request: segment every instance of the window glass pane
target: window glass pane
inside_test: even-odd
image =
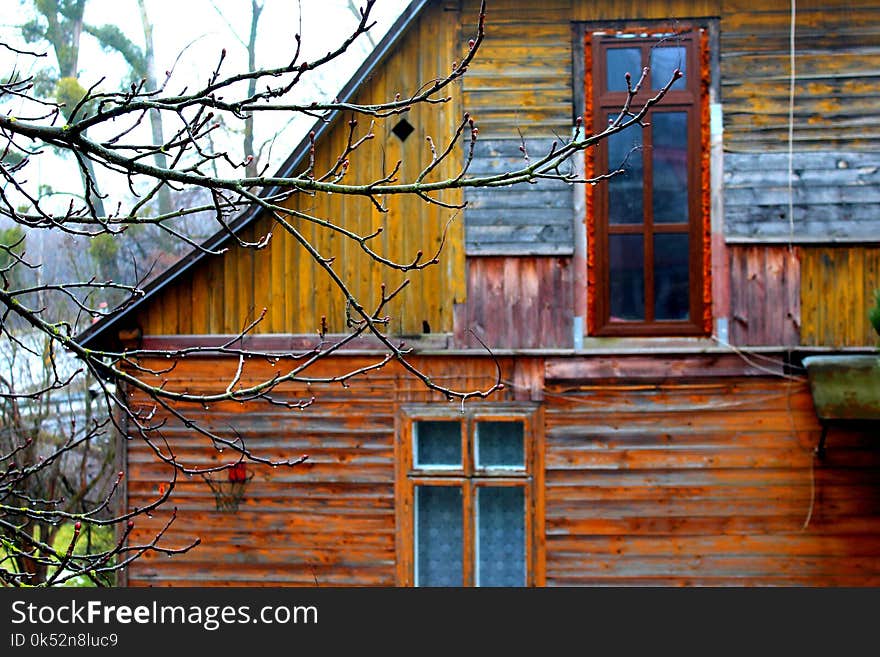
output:
[[[463,526],[462,493],[461,488],[454,486],[416,486],[416,526],[415,530],[416,552],[416,585],[421,586],[463,586]]]
[[[642,73],[641,52],[639,48],[611,48],[606,51],[607,77],[607,91],[627,91],[625,73],[630,73],[633,86],[637,83]]]
[[[486,421],[476,423],[476,462],[478,467],[483,468],[495,467],[518,468],[524,468],[524,431],[523,424],[519,422],[497,422]]]
[[[482,586],[524,586],[526,582],[525,543],[525,500],[524,489],[518,486],[512,487],[478,487],[477,558],[477,585]]]
[[[654,261],[655,315],[657,320],[686,320],[689,316],[689,260],[688,237],[687,233],[667,233],[654,235]]]
[[[621,168],[625,171],[608,180],[609,224],[643,224],[643,161],[641,128],[635,125],[611,136],[608,140],[608,170],[612,171]],[[617,114],[610,114],[608,120],[614,120]]]
[[[461,466],[462,462],[461,445],[461,426],[459,422],[441,421],[424,421],[415,423],[414,432],[414,462],[417,467],[450,467]]]
[[[610,300],[611,320],[645,320],[644,280],[644,244],[642,235],[612,234],[609,238],[610,288]]]
[[[686,89],[686,51],[684,46],[663,46],[651,49],[651,67],[652,89],[659,90],[671,79],[675,69],[679,69],[683,75],[672,85],[671,89]]]
[[[654,221],[658,223],[688,223],[687,112],[654,112],[650,120],[652,126],[653,188],[653,203]]]

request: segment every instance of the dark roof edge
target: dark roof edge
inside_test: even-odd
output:
[[[208,255],[205,251],[195,248],[145,286],[144,295],[120,312],[96,322],[76,336],[76,340],[86,348],[91,348],[113,328],[175,280],[187,272]],[[349,102],[360,89],[377,67],[382,63],[424,8],[432,0],[412,0],[385,35],[337,95],[340,102]],[[306,134],[277,172],[274,177],[288,177],[310,151],[309,131]],[[258,207],[252,207],[230,223],[231,232],[236,233],[257,219],[261,213]],[[216,250],[232,237],[224,228],[202,242],[202,247],[210,251]],[[316,141],[333,126],[339,114],[338,109],[324,119],[319,119],[312,128]],[[261,196],[271,196],[276,190],[269,188]]]

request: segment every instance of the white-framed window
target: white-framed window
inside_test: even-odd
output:
[[[418,586],[523,586],[536,584],[535,532],[537,524],[536,463],[537,462],[535,405],[474,407],[463,413],[443,407],[406,407],[402,413],[398,446],[398,506],[400,583]]]

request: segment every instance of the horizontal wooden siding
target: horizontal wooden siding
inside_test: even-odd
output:
[[[547,585],[877,585],[880,581],[880,471],[875,435],[868,431],[832,434],[835,446],[820,463],[812,453],[820,433],[806,384],[778,380],[681,385],[558,388],[549,396],[546,414],[546,479]]]

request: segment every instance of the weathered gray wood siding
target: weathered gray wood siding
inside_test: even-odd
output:
[[[552,0],[525,8],[521,2],[492,2],[489,10],[486,38],[463,83],[464,107],[474,119],[479,130],[479,139],[470,170],[470,174],[493,173],[522,167],[524,163],[523,142],[530,157],[536,158],[548,151],[553,140],[567,137],[571,132],[573,99],[571,9],[569,1]],[[466,255],[570,255],[573,251],[573,188],[561,182],[546,181],[536,185],[465,192]],[[464,21],[472,20],[479,3],[468,0],[461,15]],[[462,38],[465,42],[472,34],[469,21],[463,25]]]
[[[463,85],[465,109],[475,117],[482,138],[473,171],[489,171],[517,164],[521,136],[527,140],[563,138],[570,133],[575,94],[581,87],[573,62],[571,21],[659,19],[688,16],[720,16],[720,83],[724,123],[725,235],[730,241],[799,242],[880,240],[880,160],[875,147],[880,131],[876,102],[880,89],[880,5],[863,0],[847,3],[823,0],[798,4],[795,25],[794,152],[792,184],[793,222],[789,217],[788,161],[791,3],[781,0],[771,0],[756,6],[743,0],[680,7],[655,3],[620,3],[544,2],[540,9],[504,1],[492,4],[486,40]],[[468,193],[466,250],[469,255],[497,254],[564,255],[572,251],[571,229],[562,215],[573,210],[571,195],[548,184],[523,191],[499,190]],[[472,34],[465,23],[461,38],[466,39]],[[476,1],[464,5],[476,10]],[[474,14],[463,11],[464,20]]]
[[[798,152],[793,158],[791,191],[793,207],[793,222],[789,222],[788,154],[784,153],[733,153],[725,156],[725,216],[726,234],[729,239],[746,238],[764,241],[783,241],[791,238],[795,241],[880,241],[880,153],[863,153],[851,151]]]
[[[466,212],[466,254],[471,255],[570,255],[573,251],[573,187],[563,181],[545,180],[533,185],[520,185],[510,188],[466,189],[464,197],[468,204]],[[539,157],[551,148],[552,140],[537,139],[526,142],[510,139],[487,140],[477,141],[469,171],[471,175],[497,174],[512,171],[527,165],[526,157]]]
[[[880,133],[880,119],[876,101],[880,88],[880,5],[859,1],[843,5],[828,0],[798,4],[795,33],[792,178],[789,188],[789,101],[791,66],[791,15],[789,2],[764,3],[758,8],[736,0],[724,2],[721,26],[721,80],[724,117],[724,180],[725,236],[731,241],[743,240],[811,242],[822,241],[859,241],[880,239],[880,158],[876,146]],[[789,218],[789,193],[794,211]]]

